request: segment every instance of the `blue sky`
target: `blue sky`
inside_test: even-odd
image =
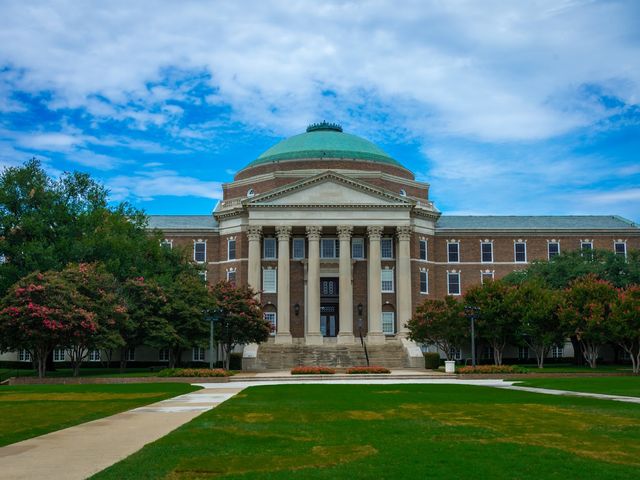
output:
[[[640,223],[640,1],[423,1],[300,1],[184,2],[106,1],[102,2],[5,0],[0,5],[0,166],[17,165],[36,155],[53,175],[73,169],[87,171],[109,187],[113,201],[126,200],[152,214],[208,214],[221,196],[221,183],[231,181],[233,174],[278,140],[303,131],[309,123],[324,120],[341,123],[346,131],[371,139],[431,185],[431,198],[444,214],[619,214]]]

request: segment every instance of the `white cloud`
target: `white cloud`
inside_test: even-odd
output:
[[[177,172],[168,170],[157,170],[146,172],[137,172],[131,176],[116,176],[106,182],[112,200],[116,201],[137,199],[144,200],[149,200],[159,196],[176,196],[181,197],[192,196],[210,199],[222,199],[221,183],[202,180],[187,176],[181,176]]]

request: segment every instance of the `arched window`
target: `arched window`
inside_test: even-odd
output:
[[[253,188],[249,188],[247,192],[247,197],[251,198],[252,197],[255,195],[255,192]]]
[[[399,192],[401,196],[405,197],[407,195],[405,189],[400,189],[400,192]]]

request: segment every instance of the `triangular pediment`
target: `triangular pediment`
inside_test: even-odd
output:
[[[281,188],[255,197],[247,201],[247,205],[254,206],[363,206],[397,207],[409,206],[413,204],[410,200],[383,190],[333,172],[329,171],[308,179],[293,183]]]

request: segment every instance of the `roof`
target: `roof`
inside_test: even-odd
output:
[[[173,230],[217,230],[218,226],[218,223],[212,215],[148,215],[149,220],[148,225],[148,229]]]
[[[343,158],[361,160],[392,165],[404,168],[401,164],[376,145],[366,139],[350,134],[344,133],[339,125],[323,122],[308,127],[306,132],[283,140],[267,150],[245,168],[283,160],[329,158]]]
[[[601,216],[452,216],[442,215],[436,223],[436,230],[636,230],[640,227],[631,221],[618,216],[611,215]]]

